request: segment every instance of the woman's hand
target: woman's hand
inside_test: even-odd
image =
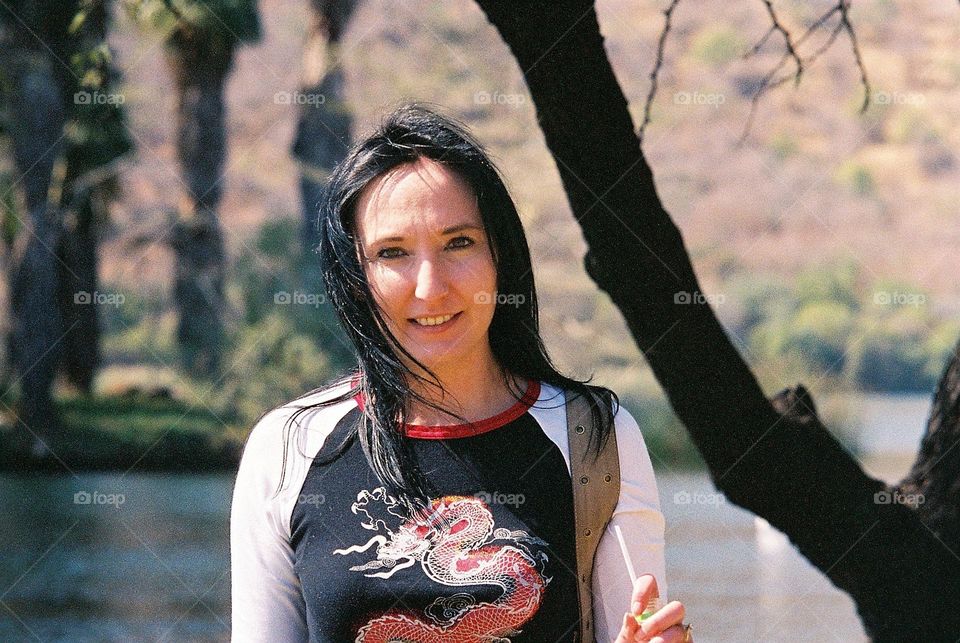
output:
[[[688,639],[684,638],[686,633],[682,625],[685,612],[684,606],[678,601],[672,601],[649,617],[639,623],[635,617],[640,615],[651,598],[659,595],[655,578],[648,574],[639,577],[634,585],[631,601],[631,612],[625,614],[620,632],[615,643],[649,642],[654,643],[693,643],[692,634]]]

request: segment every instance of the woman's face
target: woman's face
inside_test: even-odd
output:
[[[439,374],[445,367],[479,368],[492,358],[488,335],[496,300],[496,271],[474,193],[467,183],[454,172],[429,159],[402,165],[371,182],[361,193],[356,210],[356,225],[366,276],[376,302],[392,333],[407,351],[422,363]]]

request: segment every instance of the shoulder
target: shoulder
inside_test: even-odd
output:
[[[265,501],[280,491],[281,500],[285,495],[297,494],[314,456],[343,417],[358,404],[351,396],[342,401],[335,401],[351,389],[349,383],[338,382],[272,409],[261,417],[255,424],[246,440],[237,476],[237,487],[242,486]]]
[[[351,397],[341,401],[335,401],[350,390],[350,384],[340,382],[312,392],[274,408],[266,413],[256,422],[247,439],[243,457],[247,458],[251,448],[290,437],[291,429],[306,432],[314,440],[322,438],[332,430],[340,418],[357,405],[356,401]]]

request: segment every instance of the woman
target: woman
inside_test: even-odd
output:
[[[425,108],[409,105],[390,115],[377,132],[357,145],[333,174],[320,217],[320,254],[327,294],[359,358],[357,372],[264,415],[250,434],[237,477],[231,517],[233,641],[574,641],[578,625],[572,495],[565,425],[564,390],[589,398],[594,428],[602,445],[613,417],[622,477],[620,500],[597,552],[592,587],[598,641],[690,641],[680,602],[672,602],[641,623],[635,618],[655,595],[665,596],[662,518],[652,468],[637,424],[610,391],[565,377],[551,364],[539,335],[536,297],[529,253],[517,211],[497,171],[478,144],[461,126]],[[620,526],[634,563],[644,575],[632,585],[612,528]]]

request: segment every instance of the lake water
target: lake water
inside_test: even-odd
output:
[[[77,476],[0,476],[0,641],[224,641],[229,639],[229,584],[228,522],[232,475],[171,476],[139,474],[126,476],[85,474]],[[684,600],[697,641],[866,641],[850,597],[836,589],[779,534],[716,494],[707,474],[661,471],[657,470],[662,507],[667,523],[667,571],[670,597]],[[861,398],[863,427],[859,435],[866,468],[873,474],[893,482],[905,473],[917,447],[929,406],[928,396],[869,396]]]

